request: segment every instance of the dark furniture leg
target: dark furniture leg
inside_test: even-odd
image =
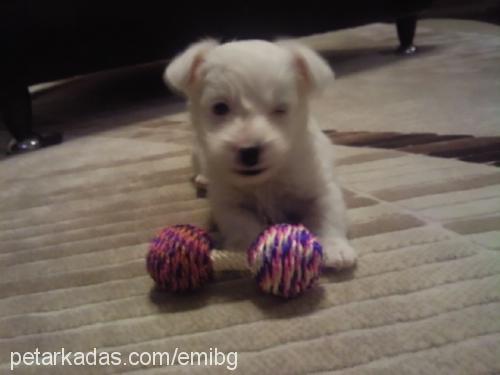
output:
[[[13,154],[37,150],[39,148],[61,143],[62,139],[62,135],[58,133],[40,135],[32,132],[32,115],[31,96],[26,85],[17,83],[15,84],[6,85],[0,99],[1,101],[1,109],[4,121],[9,131],[14,138],[10,143],[7,150],[7,154]]]
[[[10,133],[17,141],[21,141],[32,136],[32,112],[30,95],[27,87],[21,84],[15,84],[17,85],[12,85],[6,89],[2,96],[2,109],[4,121]]]
[[[396,21],[397,32],[399,37],[400,45],[397,50],[398,53],[405,55],[410,55],[416,53],[416,48],[413,44],[416,29],[417,21],[417,17],[412,15],[399,18]]]

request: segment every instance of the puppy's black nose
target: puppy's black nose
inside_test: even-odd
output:
[[[241,148],[239,151],[239,160],[241,164],[247,167],[252,167],[258,164],[261,150],[262,149],[258,146],[253,146],[255,147]]]

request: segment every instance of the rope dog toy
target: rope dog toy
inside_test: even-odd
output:
[[[217,250],[213,249],[213,242],[207,232],[200,228],[190,225],[175,225],[164,229],[152,240],[146,260],[146,265],[149,274],[161,289],[176,292],[185,292],[195,290],[213,279],[218,270],[240,270],[248,268],[254,277],[260,290],[267,293],[287,298],[298,296],[313,285],[320,276],[323,255],[321,245],[312,233],[302,225],[278,224],[270,227],[261,233],[248,250],[245,263],[245,255],[238,252]]]

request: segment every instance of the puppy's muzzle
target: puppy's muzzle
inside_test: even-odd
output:
[[[250,147],[239,148],[236,155],[237,163],[239,166],[236,170],[237,173],[244,176],[254,176],[258,175],[264,171],[261,164],[262,158],[263,150],[262,146],[254,146]]]
[[[259,162],[260,157],[261,153],[261,147],[259,146],[252,146],[254,147],[241,148],[238,152],[238,157],[239,163],[243,166],[248,168],[255,167]]]

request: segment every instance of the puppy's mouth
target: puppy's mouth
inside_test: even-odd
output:
[[[256,176],[264,172],[266,170],[263,168],[261,169],[254,169],[250,170],[246,169],[242,170],[235,170],[235,174],[236,173],[243,176]]]

